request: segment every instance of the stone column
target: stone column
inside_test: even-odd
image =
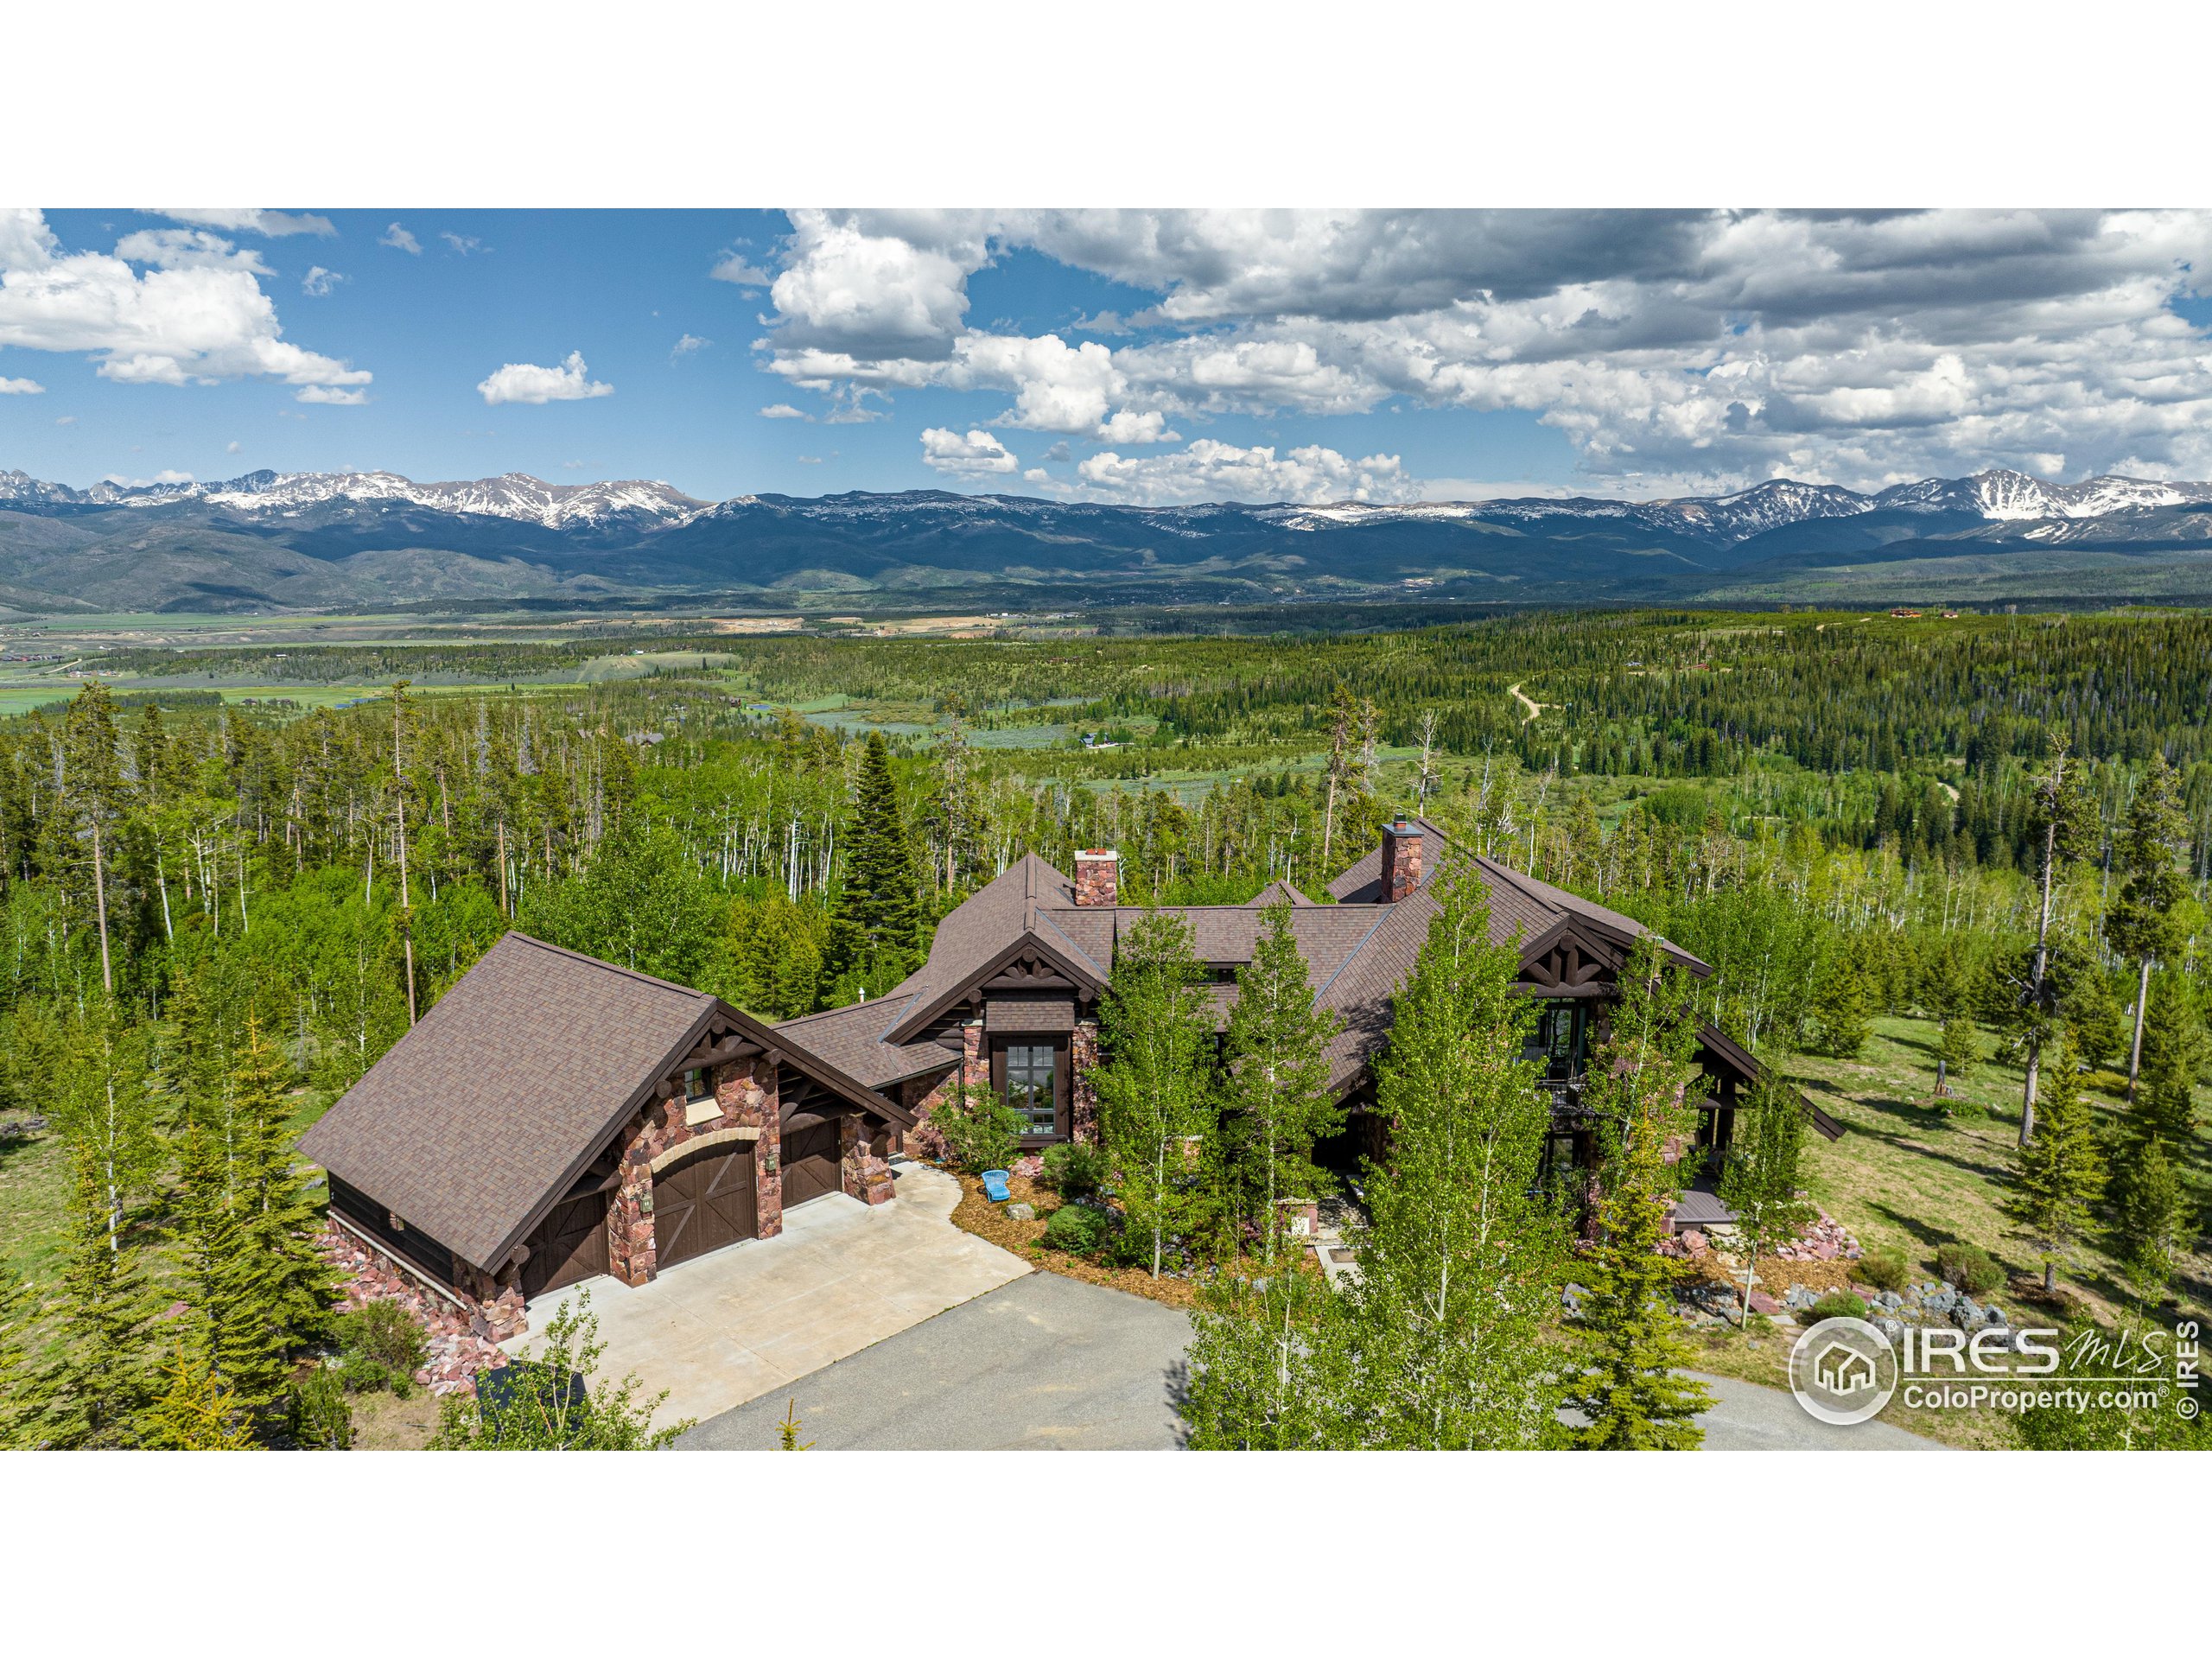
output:
[[[652,1161],[656,1154],[654,1129],[664,1103],[650,1103],[624,1133],[620,1165],[620,1183],[610,1198],[607,1222],[611,1274],[626,1284],[636,1288],[650,1281],[655,1274]]]
[[[1099,1027],[1096,1019],[1077,1020],[1071,1033],[1070,1048],[1071,1072],[1071,1135],[1075,1141],[1093,1142],[1098,1140],[1096,1090],[1092,1074],[1099,1060]]]
[[[870,1205],[889,1202],[895,1195],[893,1179],[887,1161],[873,1155],[862,1119],[858,1114],[848,1114],[838,1119],[841,1183],[844,1193]]]

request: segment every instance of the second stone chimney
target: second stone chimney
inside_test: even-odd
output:
[[[1118,901],[1118,853],[1113,850],[1087,849],[1077,852],[1075,862],[1075,903],[1080,906],[1115,906]]]
[[[1421,826],[1401,813],[1383,829],[1381,852],[1381,901],[1394,904],[1403,900],[1419,887],[1422,878],[1423,836]]]

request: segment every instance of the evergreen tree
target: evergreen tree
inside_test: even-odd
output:
[[[1315,1006],[1307,969],[1293,930],[1293,907],[1286,899],[1265,909],[1252,958],[1238,972],[1238,996],[1228,1020],[1223,1100],[1227,1155],[1243,1219],[1258,1232],[1269,1261],[1276,1243],[1278,1197],[1317,1195],[1325,1177],[1311,1161],[1314,1143],[1342,1122],[1342,1109],[1329,1092],[1326,1046],[1338,1027],[1333,1012]]]
[[[1597,1116],[1604,1144],[1595,1246],[1580,1266],[1592,1293],[1584,1304],[1592,1345],[1587,1361],[1571,1382],[1566,1401],[1590,1420],[1573,1437],[1578,1445],[1597,1449],[1688,1449],[1703,1440],[1695,1418],[1713,1403],[1704,1388],[1675,1374],[1694,1358],[1674,1306],[1673,1292],[1684,1264],[1657,1249],[1686,1173],[1671,1156],[1694,1129],[1697,1031],[1693,992],[1647,935],[1640,938],[1621,976],[1622,995],[1613,1013],[1611,1034],[1592,1054],[1586,1097]]]
[[[252,1450],[256,1445],[239,1401],[209,1361],[204,1338],[179,1336],[165,1372],[168,1386],[149,1414],[144,1443],[154,1449],[195,1451]]]
[[[58,1301],[61,1341],[60,1358],[53,1373],[48,1411],[37,1433],[41,1443],[62,1449],[129,1447],[140,1442],[156,1386],[149,1326],[155,1301],[143,1277],[136,1240],[111,1233],[106,1198],[92,1150],[80,1143],[72,1148],[73,1186],[65,1258]]]
[[[2178,779],[2163,751],[2156,752],[2130,804],[2116,849],[2124,877],[2106,915],[2107,937],[2115,950],[2136,957],[2139,969],[2128,1071],[2128,1101],[2132,1106],[2136,1096],[2152,969],[2156,961],[2171,958],[2183,940],[2181,910],[2188,896],[2188,884],[2178,861],[2189,842],[2190,824],[2180,798]]]
[[[2033,1138],[2018,1152],[2007,1206],[2022,1224],[2043,1256],[2045,1290],[2055,1289],[2056,1266],[2095,1230],[2093,1207],[2105,1184],[2106,1173],[2089,1106],[2079,1086],[2077,1053],[2069,1035],[2063,1043]]]
[[[1872,1033],[1872,995],[1863,952],[1855,942],[1846,945],[1831,963],[1811,1011],[1820,1051],[1838,1058],[1857,1058]]]
[[[858,988],[877,994],[905,977],[914,967],[921,941],[920,912],[915,867],[882,733],[874,730],[862,751],[856,779],[855,811],[846,833],[844,868],[833,929],[833,972],[857,977]]]
[[[2199,1039],[2188,1014],[2177,975],[2161,973],[2145,988],[2149,1007],[2140,1042],[2140,1089],[2124,1118],[2113,1161],[2110,1191],[2114,1247],[2138,1289],[2147,1299],[2161,1294],[2195,1234],[2194,1214],[2180,1172],[2195,1141],[2194,1084]]]
[[[2154,1136],[2138,1140],[2127,1148],[2124,1162],[2115,1174],[2113,1241],[2131,1280],[2145,1300],[2162,1295],[2171,1279],[2177,1257],[2187,1246],[2187,1205],[2177,1171],[2163,1141]]]
[[[0,1264],[0,1451],[29,1447],[41,1443],[40,1426],[52,1407],[50,1377],[36,1360],[35,1327],[39,1311],[37,1296],[31,1285]]]
[[[2133,1116],[2180,1158],[2193,1146],[2196,1133],[2194,1086],[2203,1043],[2202,1033],[2191,1014],[2182,975],[2170,970],[2155,977],[2151,988],[2143,1046],[2141,1086]]]
[[[1945,1083],[1968,1076],[1980,1057],[1972,1020],[1962,1010],[1947,1014],[1941,1025],[1938,1055]]]
[[[1799,1189],[1805,1122],[1802,1103],[1770,1066],[1737,1109],[1734,1134],[1718,1191],[1720,1201],[1737,1214],[1736,1228],[1748,1249],[1742,1309],[1748,1322],[1757,1262],[1762,1253],[1793,1240],[1819,1212]]]
[[[226,1375],[248,1408],[264,1414],[281,1402],[295,1357],[327,1334],[337,1291],[335,1276],[316,1245],[321,1211],[297,1165],[279,1057],[265,1039],[257,1018],[250,1015],[234,1082],[236,1121],[241,1150],[236,1211],[243,1272],[236,1287],[243,1339]]]
[[[1193,953],[1189,924],[1180,918],[1154,911],[1145,913],[1120,940],[1101,1011],[1102,1065],[1094,1071],[1102,1139],[1115,1173],[1115,1186],[1134,1234],[1150,1240],[1150,1268],[1156,1278],[1164,1266],[1168,1239],[1193,1230],[1203,1218],[1197,1152],[1213,1122],[1211,1095],[1213,1020],[1205,969]]]

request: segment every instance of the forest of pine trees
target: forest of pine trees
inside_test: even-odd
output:
[[[1948,632],[1838,618],[1539,617],[1278,647],[1243,639],[700,642],[699,668],[592,687],[497,683],[563,670],[613,645],[335,648],[199,657],[110,653],[114,671],[219,668],[290,680],[482,676],[310,711],[85,686],[65,702],[0,725],[0,1120],[45,1121],[41,1216],[0,1275],[0,1427],[20,1444],[141,1444],[188,1433],[283,1443],[289,1368],[325,1338],[311,1173],[292,1169],[291,1142],[510,926],[716,993],[772,1019],[880,995],[921,961],[938,918],[1027,850],[1067,866],[1077,847],[1116,846],[1130,901],[1241,902],[1278,877],[1316,895],[1414,796],[1456,840],[1634,915],[1714,964],[1700,1008],[1759,1052],[1853,1052],[1873,1019],[1910,1012],[1941,1019],[1949,1075],[2069,1044],[2084,1065],[2133,1077],[2133,1103],[2081,1144],[2063,1099],[2049,1144],[2023,1146],[2018,1202],[2058,1274],[2082,1237],[2101,1238],[2155,1294],[2202,1231],[2202,1132],[2192,1100],[2207,1046],[2203,881],[2212,864],[2212,759],[2203,747],[2211,623],[2183,616],[1967,619]],[[1294,960],[1264,951],[1245,976],[1258,992],[1212,1082],[1106,1081],[1152,1262],[1270,1247],[1271,1206],[1331,1122],[1298,1058],[1319,1035],[1295,1014]],[[1190,964],[1163,934],[1116,1005],[1160,1027],[1170,1067]],[[880,724],[793,711],[823,696],[896,711]],[[2063,738],[2066,834],[2047,835]],[[1642,1211],[1621,1198],[1607,1234],[1634,1236]],[[1644,1292],[1624,1278],[1604,1293],[1632,1314]],[[1524,682],[1544,711],[1531,720],[1504,689]]]

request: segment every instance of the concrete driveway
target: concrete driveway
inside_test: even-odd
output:
[[[1191,1329],[1186,1315],[1174,1308],[1049,1273],[1039,1273],[1004,1286],[737,1410],[702,1423],[678,1443],[685,1449],[767,1449],[776,1447],[786,1400],[794,1398],[804,1439],[821,1449],[1172,1449],[1180,1443],[1170,1389],[1179,1377]]]
[[[779,1237],[741,1243],[662,1271],[651,1284],[633,1289],[608,1276],[595,1277],[529,1304],[530,1332],[506,1346],[526,1354],[559,1306],[587,1290],[606,1350],[598,1370],[602,1379],[637,1372],[646,1395],[669,1391],[655,1421],[714,1418],[1033,1271],[1027,1262],[950,1224],[961,1191],[953,1178],[923,1165],[894,1163],[895,1202],[872,1208],[837,1192],[787,1211]]]

